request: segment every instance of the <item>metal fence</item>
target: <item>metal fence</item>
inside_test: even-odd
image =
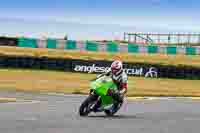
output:
[[[190,46],[195,45],[199,45],[200,47],[200,33],[196,34],[195,32],[195,34],[177,33],[160,34],[156,33],[124,33],[124,41],[126,41],[130,43],[141,44],[150,44],[167,45],[172,45],[170,44],[179,45],[188,45]]]

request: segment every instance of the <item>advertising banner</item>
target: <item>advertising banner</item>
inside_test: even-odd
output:
[[[9,56],[1,55],[0,58],[0,67],[7,68],[25,68],[32,69],[49,70],[64,71],[68,72],[89,73],[94,73],[98,74],[106,72],[109,68],[112,62],[111,61],[99,60],[89,60],[67,59],[54,58],[40,57],[36,57],[14,56]],[[185,79],[200,79],[200,68],[198,68],[187,66],[171,66],[155,64],[135,63],[124,62],[124,70],[127,74],[129,76],[149,77],[152,78],[166,78]]]
[[[78,72],[91,73],[102,73],[106,72],[109,68],[111,64],[111,62],[103,61],[72,61],[72,71]],[[125,62],[124,67],[124,71],[130,76],[136,76],[153,77],[158,77],[158,69],[156,67],[146,66],[130,64],[126,64]]]

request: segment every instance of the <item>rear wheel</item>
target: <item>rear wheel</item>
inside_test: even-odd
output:
[[[82,116],[88,116],[88,115],[91,111],[91,109],[90,109],[95,103],[97,99],[97,96],[95,95],[89,95],[83,102],[80,107],[79,110],[79,115]]]

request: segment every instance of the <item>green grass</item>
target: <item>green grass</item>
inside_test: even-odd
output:
[[[89,81],[95,77],[95,74],[87,74],[63,72],[49,71],[28,70],[14,69],[0,69],[0,90],[20,91],[31,92],[46,92],[44,93],[51,92],[62,93],[73,94],[71,93],[78,94],[87,94],[89,91]],[[128,96],[200,96],[200,91],[199,80],[186,80],[164,79],[157,79],[138,77],[129,77],[128,90]]]
[[[0,96],[0,103],[5,103],[12,102],[16,102],[18,100],[15,98],[1,98]]]

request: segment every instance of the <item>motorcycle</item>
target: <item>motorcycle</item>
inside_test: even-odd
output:
[[[79,108],[79,115],[82,116],[87,116],[92,112],[96,113],[99,112],[103,112],[108,116],[112,116],[118,112],[118,111],[121,107],[123,103],[119,102],[121,103],[114,104],[115,101],[111,95],[115,92],[117,91],[117,87],[111,78],[107,76],[103,76],[99,78],[92,81],[91,80],[90,87],[91,88],[90,91],[89,96],[83,101]]]

